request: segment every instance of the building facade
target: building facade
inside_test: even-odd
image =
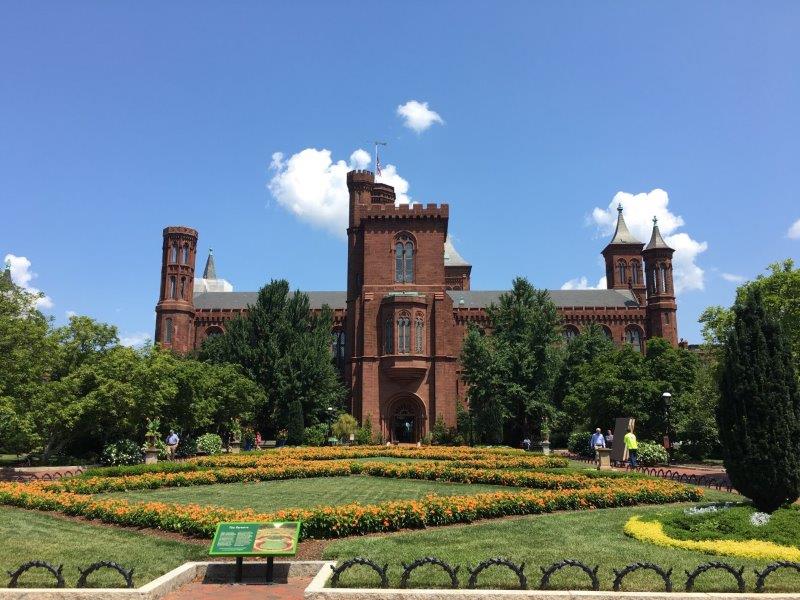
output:
[[[362,423],[367,420],[388,440],[412,444],[426,434],[440,415],[450,427],[456,423],[456,403],[465,399],[465,388],[460,376],[459,355],[468,324],[488,325],[486,308],[497,301],[502,291],[474,291],[470,284],[472,266],[457,253],[448,234],[449,205],[396,205],[394,188],[377,182],[370,171],[351,171],[347,176],[349,196],[347,291],[307,292],[313,311],[327,305],[334,311],[333,356],[348,388],[351,413]],[[659,335],[677,346],[676,306],[672,272],[672,250],[664,241],[655,222],[648,245],[636,240],[627,228],[620,205],[615,233],[604,250],[608,290],[553,290],[549,293],[564,321],[564,337],[571,338],[590,323],[598,323],[610,339],[619,344],[628,343],[643,352],[646,339]],[[156,342],[183,354],[199,347],[208,336],[225,332],[226,323],[255,302],[257,292],[235,292],[228,282],[217,277],[213,255],[210,251],[202,278],[195,278],[198,232],[188,227],[165,227],[163,234],[160,298],[156,307]]]

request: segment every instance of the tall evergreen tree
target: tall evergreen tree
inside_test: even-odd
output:
[[[766,312],[761,291],[756,288],[738,299],[734,309],[734,324],[727,336],[720,388],[721,398],[717,415],[726,469],[735,488],[750,499],[759,510],[770,512],[800,497],[800,394],[790,349],[780,323]]]
[[[290,402],[288,408],[287,439],[287,444],[292,445],[301,445],[304,440],[304,426],[303,409],[302,404],[298,398]]]
[[[298,292],[290,293],[288,281],[279,280],[271,282],[260,290],[255,304],[248,307],[248,314],[229,323],[224,334],[210,338],[202,347],[199,357],[214,362],[226,362],[241,365],[246,373],[263,388],[267,400],[257,414],[257,420],[262,431],[271,432],[288,426],[289,404],[295,400],[300,401],[305,424],[311,426],[324,421],[328,406],[340,407],[345,392],[331,359],[331,345],[332,311],[326,307],[317,314],[311,314],[308,295]]]

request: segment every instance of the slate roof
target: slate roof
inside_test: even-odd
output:
[[[455,248],[452,242],[451,236],[448,233],[444,247],[444,262],[445,266],[471,266],[458,252]]]
[[[629,307],[638,307],[639,305],[632,293],[628,290],[617,290],[599,289],[597,290],[549,290],[550,296],[558,307],[569,307],[576,306],[620,308]],[[206,292],[194,295],[195,307],[201,309],[243,309],[255,303],[258,292]],[[469,308],[483,308],[499,301],[499,297],[504,291],[456,291],[447,292],[453,301],[454,307]],[[308,293],[312,309],[320,309],[324,303],[334,309],[346,309],[346,291],[312,291]]]
[[[217,279],[216,273],[215,264],[213,253],[213,249],[209,249],[209,253],[205,267],[203,275],[203,279]]]
[[[652,233],[650,240],[644,250],[657,249],[668,249],[673,250],[666,243],[660,233],[656,220],[654,218],[654,225]]]
[[[618,219],[614,235],[608,245],[629,244],[643,244],[633,236],[626,225],[623,215],[622,207],[621,203],[618,207]]]

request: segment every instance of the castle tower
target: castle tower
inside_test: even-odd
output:
[[[195,310],[193,302],[196,250],[198,235],[196,230],[187,227],[178,226],[164,228],[163,235],[161,281],[159,300],[156,306],[156,324],[155,341],[160,345],[180,353],[188,353],[194,346],[194,326]]]
[[[674,250],[667,245],[661,235],[657,224],[657,220],[654,216],[651,239],[643,251],[647,276],[647,303],[648,337],[663,337],[675,347],[678,343],[676,309],[673,281],[672,258]]]
[[[619,203],[617,225],[612,239],[602,252],[605,259],[607,284],[607,289],[629,289],[634,293],[640,304],[644,304],[646,297],[646,289],[645,278],[643,270],[642,243],[631,234],[625,222],[623,215],[623,207]]]

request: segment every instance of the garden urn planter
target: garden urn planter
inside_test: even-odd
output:
[[[241,441],[237,440],[230,442],[229,447],[229,453],[233,454],[237,454],[241,452]]]
[[[158,461],[159,449],[156,447],[148,447],[145,451],[145,464],[156,464]]]

